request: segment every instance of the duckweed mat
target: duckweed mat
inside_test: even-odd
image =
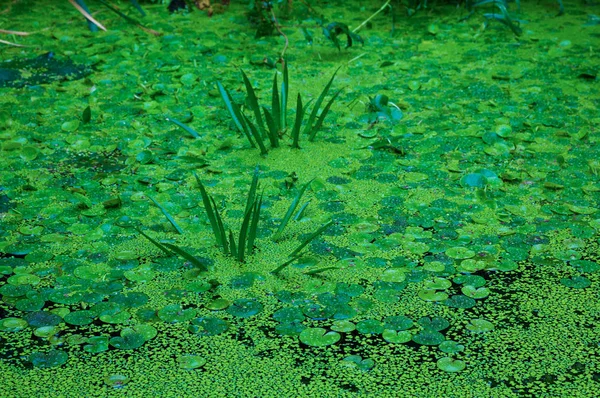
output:
[[[563,16],[554,0],[509,4],[511,26],[491,5],[470,11],[452,2],[413,9],[418,2],[394,2],[357,32],[351,32],[384,4],[375,2],[292,2],[296,10],[272,9],[290,42],[286,54],[288,78],[277,61],[286,41],[276,30],[263,37],[247,17],[247,1],[214,8],[212,18],[199,10],[169,13],[166,4],[144,3],[144,18],[130,2],[113,3],[129,20],[96,2],[88,1],[94,16],[109,29],[92,33],[81,15],[68,3],[19,1],[2,4],[0,29],[31,32],[28,36],[1,33],[4,40],[24,47],[1,44],[0,137],[0,397],[44,396],[335,397],[600,397],[600,273],[599,48],[598,5],[566,0]],[[316,122],[339,90],[311,142],[306,125]],[[268,139],[264,127],[276,127],[278,146]],[[258,148],[250,123],[264,142],[267,154]],[[336,70],[329,93],[317,100]]]

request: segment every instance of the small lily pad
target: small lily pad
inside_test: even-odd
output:
[[[248,299],[244,298],[235,300],[231,306],[227,308],[227,312],[232,315],[242,318],[250,317],[257,314],[262,311],[263,307],[261,303],[254,299]]]
[[[412,337],[412,333],[406,330],[400,331],[393,330],[389,329],[385,329],[382,334],[382,336],[387,342],[395,344],[402,344],[411,341]]]
[[[95,312],[88,310],[82,310],[78,311],[74,311],[67,314],[64,318],[65,322],[69,324],[78,326],[87,325],[93,322],[97,315]]]
[[[346,333],[351,332],[356,329],[356,325],[352,322],[347,320],[337,320],[336,322],[335,320],[331,326],[331,329],[338,332],[342,332]]]
[[[443,352],[446,353],[450,354],[460,352],[464,350],[464,345],[460,344],[455,341],[450,340],[446,340],[440,344],[438,348]]]
[[[109,346],[109,340],[107,336],[94,336],[87,339],[87,344],[83,346],[84,351],[91,353],[97,353],[102,352],[108,350]]]
[[[29,360],[33,366],[40,368],[47,368],[56,367],[62,365],[67,362],[68,358],[68,354],[66,352],[58,350],[53,350],[46,352],[34,352],[29,356]]]
[[[476,305],[476,301],[472,298],[462,295],[454,295],[443,302],[446,305],[450,307],[457,308],[471,308],[475,306]]]
[[[305,321],[305,316],[299,308],[293,307],[287,307],[279,310],[273,313],[273,318],[279,322],[283,323],[300,322]]]
[[[428,345],[432,346],[441,344],[445,339],[444,335],[438,331],[430,330],[423,330],[417,334],[412,337],[412,340],[416,343],[422,345]]]
[[[202,317],[194,319],[191,323],[192,323],[188,329],[191,332],[203,336],[212,336],[217,335],[223,333],[228,330],[229,324],[225,321],[219,318],[213,317]]]
[[[412,327],[414,323],[411,319],[405,316],[401,315],[389,316],[384,319],[384,328],[397,331],[406,330]]]
[[[144,344],[146,340],[143,334],[138,332],[131,328],[124,328],[121,332],[119,337],[114,337],[109,340],[110,345],[118,349],[129,350],[138,348]]]
[[[158,317],[165,322],[170,323],[184,322],[192,319],[196,314],[196,310],[193,308],[183,309],[181,304],[171,304],[167,305],[158,311]]]
[[[581,289],[589,287],[591,285],[591,281],[587,278],[583,276],[574,276],[570,278],[561,278],[560,283],[564,285],[565,286],[572,288]]]
[[[5,318],[0,320],[0,331],[9,332],[17,332],[26,328],[27,328],[28,324],[26,320],[21,318],[14,317]]]
[[[306,328],[301,332],[299,337],[301,342],[305,344],[310,346],[319,347],[326,346],[334,344],[339,341],[341,337],[339,333],[333,331],[327,332],[326,329],[320,328]]]
[[[374,360],[368,358],[364,359],[358,355],[353,355],[343,358],[342,362],[345,366],[352,367],[356,368],[362,371],[368,371],[373,368],[375,364]]]
[[[199,355],[182,355],[177,358],[178,365],[180,369],[187,370],[193,370],[203,366],[206,364],[206,359]]]
[[[469,324],[465,325],[467,329],[474,333],[483,333],[488,332],[494,329],[494,325],[493,323],[483,319],[472,319]]]
[[[460,260],[474,257],[476,253],[473,251],[467,248],[460,246],[455,246],[457,247],[452,247],[446,250],[445,254],[449,257],[451,258]]]
[[[357,323],[356,328],[360,333],[367,334],[379,334],[383,332],[384,328],[382,322],[372,319],[366,319],[368,320],[363,320]]]
[[[437,362],[437,367],[442,370],[448,372],[453,373],[460,372],[465,369],[466,365],[465,361],[455,359],[448,357],[442,357]]]

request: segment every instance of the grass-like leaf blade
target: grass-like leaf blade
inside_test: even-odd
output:
[[[174,253],[171,251],[165,246],[152,238],[148,235],[144,233],[141,229],[137,228],[135,228],[138,233],[139,233],[148,240],[154,245],[166,254],[170,256],[172,256]]]
[[[311,184],[314,179],[311,180],[301,187],[290,205],[277,230],[271,239],[276,242],[281,236],[287,224],[291,218],[308,186]]]
[[[148,198],[160,209],[163,214],[179,234],[184,234],[184,232],[174,219],[161,204],[152,197],[148,195]]]
[[[312,110],[307,123],[303,132],[304,134],[308,134],[312,131],[312,127],[316,117],[321,105],[331,86],[336,75],[340,68],[338,68],[334,73],[329,81],[321,93],[316,102]]]
[[[238,106],[233,100],[231,96],[227,90],[223,86],[218,80],[217,82],[217,86],[223,100],[235,124],[239,131],[247,135],[249,133],[241,115],[241,111]],[[254,143],[251,141],[252,146],[255,147]]]
[[[283,80],[281,88],[281,105],[280,109],[281,115],[280,113],[281,120],[280,125],[280,129],[283,130],[287,127],[287,105],[289,94],[289,78],[288,73],[287,62],[284,62],[283,73]]]
[[[333,221],[328,222],[322,226],[316,231],[307,237],[295,250],[291,252],[289,256],[294,256],[297,254],[307,245],[314,239],[324,232],[327,228],[333,224]]]
[[[200,190],[205,210],[213,231],[217,245],[222,246],[223,244],[224,236],[221,232],[221,229],[219,228],[219,224],[215,215],[216,207],[213,210],[211,199],[207,193],[204,186],[195,172],[193,174],[196,180]]]
[[[260,218],[260,214],[262,203],[263,195],[262,192],[257,201],[254,202],[252,219],[249,227],[247,243],[247,253],[250,254],[253,252],[254,246],[254,242],[257,234],[259,218]]]
[[[162,244],[165,246],[173,252],[177,254],[183,258],[187,260],[202,271],[206,272],[208,270],[207,266],[195,257],[177,246],[172,244],[166,243]]]
[[[260,131],[262,136],[266,135],[265,134],[265,130],[260,108],[256,95],[255,91],[252,85],[247,76],[243,70],[241,71],[246,89],[249,104],[255,116],[259,131]]]
[[[268,152],[264,144],[264,141],[261,134],[259,132],[255,125],[253,124],[251,120],[247,118],[243,113],[242,116],[246,124],[249,128],[252,136],[253,136],[256,141],[261,152],[261,155],[266,155],[269,153]]]
[[[277,126],[275,124],[275,119],[271,114],[266,107],[262,107],[265,115],[265,119],[267,126],[267,135],[269,139],[272,148],[276,148],[279,147],[279,134]]]
[[[278,134],[281,129],[281,104],[278,89],[277,70],[274,75],[272,91],[272,101],[271,108],[273,121]],[[267,122],[268,125],[268,119]]]
[[[293,142],[292,144],[292,148],[300,149],[299,144],[299,139],[301,126],[304,115],[304,111],[301,96],[298,92],[297,101],[297,105],[295,121],[293,126],[292,133],[292,138]]]
[[[342,89],[338,90],[326,105],[322,112],[321,113],[314,127],[310,133],[308,140],[311,142],[315,140],[314,139],[317,133],[320,129],[327,114],[331,106],[340,93],[341,93]]]
[[[188,126],[182,123],[177,120],[172,118],[166,117],[166,120],[171,122],[187,132],[192,136],[195,138],[201,138],[199,134],[194,130]]]
[[[291,264],[293,262],[299,258],[299,256],[294,256],[288,260],[275,269],[271,271],[271,274],[277,275],[278,274],[285,268]]]

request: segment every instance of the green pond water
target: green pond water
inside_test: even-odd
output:
[[[0,30],[30,32],[29,36],[0,32],[0,86],[0,397],[184,396],[203,397],[600,397],[600,91],[598,80],[600,42],[599,5],[565,0],[563,16],[554,0],[508,3],[511,20],[486,19],[485,14],[502,14],[494,4],[476,7],[472,16],[463,4],[437,2],[408,16],[406,2],[394,1],[353,35],[347,49],[347,33],[375,13],[385,2],[294,1],[292,11],[277,3],[273,10],[290,44],[285,51],[287,73],[277,61],[286,43],[278,32],[257,39],[247,16],[248,2],[237,2],[209,17],[201,11],[169,13],[165,4],[143,3],[145,18],[127,1],[111,3],[143,28],[93,0],[87,1],[94,16],[108,31],[91,32],[82,16],[67,2],[4,1],[0,8]]]

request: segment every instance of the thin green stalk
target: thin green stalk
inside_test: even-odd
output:
[[[292,133],[292,138],[293,142],[292,144],[292,148],[300,149],[299,144],[299,139],[301,126],[304,115],[304,110],[300,93],[298,93],[297,100],[297,105],[295,121],[293,126]]]
[[[271,271],[271,274],[278,275],[282,270],[288,266],[293,262],[299,258],[299,256],[294,256],[288,260],[275,269]]]
[[[282,130],[281,125],[281,104],[278,91],[277,70],[274,75],[272,91],[272,103],[271,107],[272,113],[272,117],[276,131],[278,132]]]
[[[184,234],[184,232],[181,228],[176,222],[175,220],[167,211],[161,204],[152,197],[148,195],[147,197],[160,209],[163,214],[179,234]]]
[[[188,126],[174,119],[167,117],[166,116],[166,120],[171,122],[187,132],[195,138],[197,139],[201,138],[199,134],[194,130]]]
[[[252,254],[254,247],[254,243],[257,233],[258,228],[258,224],[260,216],[261,207],[262,205],[263,194],[262,192],[257,201],[255,201],[253,215],[249,228],[247,244],[247,253],[248,255]]]
[[[193,174],[196,180],[200,190],[203,202],[204,207],[216,240],[216,245],[223,245],[224,236],[221,234],[215,213],[216,207],[214,211],[211,203],[211,199],[207,193],[204,186],[195,172]]]
[[[341,93],[342,89],[338,90],[326,105],[322,112],[321,113],[317,122],[311,132],[308,139],[311,142],[313,142],[315,137],[317,133],[320,129],[327,114],[328,113],[331,106],[340,93]]]
[[[323,90],[317,100],[314,106],[310,115],[307,123],[303,132],[303,134],[310,134],[312,131],[312,127],[315,120],[318,112],[322,103],[330,88],[336,75],[339,70],[339,67],[334,73],[328,83]]]
[[[317,237],[326,230],[329,226],[333,224],[333,221],[329,221],[308,237],[293,251],[291,252],[289,256],[293,257],[293,256],[297,255],[300,251],[314,239]]]
[[[264,123],[262,117],[259,104],[256,96],[255,91],[246,74],[241,70],[244,82],[246,88],[248,101],[251,108],[254,113],[258,127],[259,131],[261,132],[261,136],[265,136],[266,132],[265,131]]]
[[[283,80],[281,88],[281,102],[280,113],[281,111],[280,118],[281,116],[280,128],[282,131],[286,129],[287,125],[287,105],[289,94],[289,78],[288,73],[287,62],[284,62],[283,71]]]
[[[279,133],[278,129],[275,124],[275,119],[271,114],[266,107],[263,107],[263,111],[264,113],[267,126],[267,135],[269,139],[272,148],[276,148],[279,147]]]
[[[308,186],[311,184],[314,179],[311,180],[301,187],[290,205],[277,230],[271,239],[274,241],[278,241],[280,238],[287,224],[291,218]]]
[[[242,115],[242,116],[246,124],[249,128],[252,135],[255,139],[260,149],[261,153],[261,155],[265,155],[269,154],[264,144],[264,141],[261,135],[254,124],[243,114]]]

